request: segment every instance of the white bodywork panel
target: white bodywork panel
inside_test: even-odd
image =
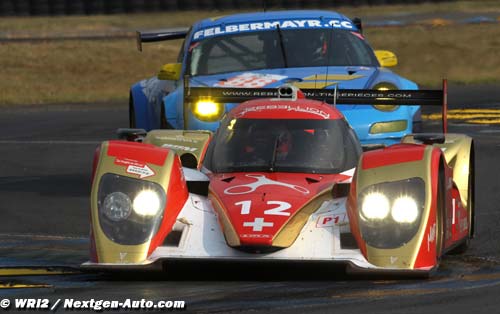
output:
[[[346,198],[324,202],[320,208],[311,216],[292,246],[272,253],[247,253],[231,248],[227,244],[218,221],[217,215],[208,199],[191,193],[180,213],[173,230],[183,230],[179,246],[160,246],[155,250],[144,264],[152,263],[160,259],[167,259],[171,258],[180,259],[208,259],[231,260],[266,260],[327,261],[350,262],[361,268],[378,268],[367,262],[358,249],[342,249],[340,243],[340,232],[349,232],[349,224],[345,206]]]

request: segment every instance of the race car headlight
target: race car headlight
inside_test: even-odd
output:
[[[387,112],[391,112],[396,110],[400,107],[397,105],[392,105],[380,104],[376,104],[378,105],[373,105],[374,108],[380,111]]]
[[[134,212],[141,216],[155,216],[160,209],[160,199],[158,195],[155,191],[151,190],[143,190],[138,193],[133,202],[133,208]]]
[[[409,196],[401,196],[396,199],[393,204],[391,211],[392,219],[397,222],[402,224],[407,223],[411,224],[415,222],[418,217],[419,213],[419,209],[415,199]]]
[[[373,220],[386,218],[389,213],[390,209],[389,201],[386,196],[381,193],[377,192],[373,192],[368,194],[364,197],[362,205],[361,210],[362,215],[367,219],[373,219]]]
[[[397,105],[377,104],[378,105],[373,105],[374,108],[381,111],[386,112],[391,112],[396,110],[400,107]],[[398,89],[397,88],[394,84],[388,83],[379,83],[372,88],[373,89],[379,90],[383,91],[392,90]]]
[[[99,183],[97,202],[99,224],[106,237],[116,243],[124,245],[138,245],[146,242],[157,232],[162,220],[166,203],[166,197],[164,189],[158,184],[153,182],[107,173],[102,176]]]
[[[104,199],[103,206],[102,204],[103,210],[103,214],[111,220],[116,222],[121,221],[128,218],[131,212],[132,203],[129,197],[125,194],[121,192],[114,192],[107,195]]]
[[[210,100],[200,100],[192,104],[192,111],[195,117],[201,121],[212,122],[219,120],[222,116],[224,112],[224,105],[219,103],[214,102]]]
[[[366,188],[359,194],[359,203],[360,231],[362,236],[366,243],[373,247],[386,249],[399,247],[411,240],[419,228],[425,204],[425,182],[420,178],[416,177],[400,181],[386,182],[373,185]]]

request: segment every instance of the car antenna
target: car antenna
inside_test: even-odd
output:
[[[267,1],[266,0],[262,0],[263,10],[263,12],[266,12],[266,7]]]

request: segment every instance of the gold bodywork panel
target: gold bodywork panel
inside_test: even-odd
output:
[[[288,247],[293,244],[312,214],[326,201],[332,198],[330,192],[333,186],[330,186],[307,203],[299,210],[295,214],[290,220],[285,223],[281,229],[276,234],[272,241],[272,246],[277,247]],[[232,224],[230,219],[226,212],[224,207],[217,197],[215,193],[211,191],[209,197],[219,217],[219,220],[222,225],[225,238],[229,246],[234,247],[240,246],[240,238]]]
[[[98,211],[98,193],[101,177],[107,173],[111,173],[127,177],[137,178],[137,175],[130,174],[126,172],[127,167],[115,164],[116,157],[108,155],[109,142],[103,142],[101,145],[100,155],[92,187],[91,196],[91,216],[93,231],[99,263],[118,263],[122,264],[131,263],[142,263],[146,259],[150,243],[150,239],[141,245],[123,245],[115,243],[106,236],[102,230],[100,225]],[[147,166],[153,170],[155,174],[143,179],[149,181],[159,184],[166,192],[169,184],[172,166],[176,155],[170,152],[166,158],[164,164],[160,166],[148,163]]]
[[[443,152],[447,163],[453,170],[453,180],[459,189],[462,203],[468,205],[469,172],[470,158],[470,153],[472,146],[472,138],[463,134],[445,134],[445,143],[441,144],[435,144],[432,146],[439,147]],[[402,143],[416,143],[414,136],[410,134],[402,138]]]
[[[428,146],[425,150],[422,160],[397,164],[392,165],[357,171],[356,182],[356,188],[358,196],[366,188],[372,185],[380,183],[398,181],[414,177],[418,177],[425,181],[425,203],[420,226],[416,234],[409,242],[398,248],[392,249],[381,249],[370,246],[366,243],[367,255],[367,260],[371,263],[377,266],[391,268],[412,269],[415,263],[425,232],[431,205],[432,197],[431,170],[429,167],[432,155],[432,147]],[[361,159],[357,169],[362,169]]]
[[[143,142],[146,143],[161,147],[165,147],[176,151],[179,156],[189,153],[193,155],[196,158],[199,170],[203,161],[204,153],[213,133],[213,132],[197,130],[199,131],[181,130],[154,130],[149,132]]]
[[[299,235],[304,226],[307,222],[312,214],[317,211],[320,206],[326,201],[332,198],[331,192],[329,193],[332,189],[333,185],[318,194],[315,198],[311,200],[306,204],[298,211],[295,214],[290,220],[286,222],[273,239],[272,245],[276,247],[288,247],[292,245],[295,241]]]
[[[219,218],[219,222],[222,224],[222,228],[226,241],[229,246],[234,247],[240,246],[240,240],[238,235],[235,229],[232,224],[230,219],[221,201],[218,200],[218,198],[214,192],[210,191],[209,194],[209,198]]]

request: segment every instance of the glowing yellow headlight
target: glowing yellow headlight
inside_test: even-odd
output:
[[[200,100],[193,104],[192,111],[196,118],[200,119],[199,120],[211,122],[218,120],[222,115],[224,111],[223,104],[216,103],[210,100]]]
[[[373,192],[366,195],[363,200],[361,209],[364,217],[371,220],[381,220],[387,217],[390,210],[390,206],[388,198],[384,194],[377,192]]]
[[[160,210],[160,206],[161,202],[159,196],[155,191],[151,190],[144,190],[139,192],[135,198],[133,202],[133,208],[136,213],[141,216],[155,216]]]
[[[401,196],[395,200],[392,209],[392,217],[396,222],[401,223],[411,223],[415,222],[418,217],[419,213],[418,207],[415,200],[411,197],[407,196]]]
[[[379,104],[377,105],[373,105],[373,107],[380,111],[389,112],[394,111],[400,107],[397,105],[391,105]],[[384,91],[390,90],[397,89],[396,86],[393,85],[388,83],[379,83],[381,84],[377,84],[373,89]]]

